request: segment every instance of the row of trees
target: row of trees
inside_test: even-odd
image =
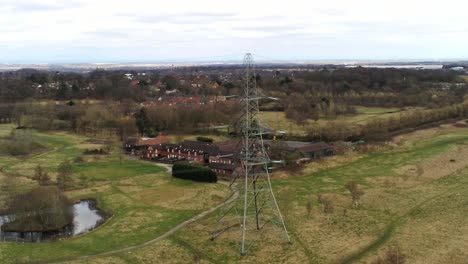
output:
[[[136,120],[131,113],[137,110],[137,105],[131,102],[127,103],[101,102],[90,102],[72,101],[58,104],[51,101],[41,102],[33,100],[11,104],[0,104],[0,108],[4,107],[10,109],[7,114],[0,112],[0,120],[7,122],[14,121],[18,127],[34,128],[40,130],[66,130],[80,133],[97,134],[105,131],[114,134],[116,133],[123,138],[127,136],[138,134]],[[4,117],[2,120],[2,113]]]
[[[139,132],[143,134],[151,135],[159,131],[171,131],[175,133],[182,132],[190,132],[207,129],[214,125],[223,124],[228,124],[235,120],[236,113],[239,113],[239,106],[234,103],[228,103],[224,104],[213,104],[190,106],[179,105],[169,106],[165,105],[161,106],[154,106],[142,108],[136,115],[136,120]]]
[[[284,103],[286,117],[294,121],[299,125],[304,125],[309,120],[317,121],[322,117],[328,118],[328,119],[337,117],[339,115],[355,114],[356,110],[354,106],[348,104],[339,98],[332,99],[328,99],[319,95],[314,95],[310,92],[305,94],[293,94],[283,100],[283,105]]]
[[[357,125],[336,121],[330,122],[323,126],[312,127],[308,130],[306,139],[311,140],[338,141],[343,140],[355,140],[359,139],[378,140],[386,140],[392,133],[408,129],[413,129],[417,127],[446,120],[464,118],[468,117],[468,102],[451,106],[433,109],[417,110],[406,112],[387,118],[377,118],[370,120],[363,124]]]
[[[238,95],[242,86],[242,76],[239,69],[233,68],[211,68],[207,67],[195,72],[183,68],[165,72],[160,70],[145,71],[145,75],[138,75],[133,71],[110,71],[98,70],[87,73],[50,72],[31,70],[23,70],[12,72],[0,73],[0,102],[15,102],[33,98],[65,100],[81,98],[107,99],[122,100],[129,97],[136,101],[143,101],[149,96],[157,96],[164,95],[166,91],[177,89],[182,95]],[[292,94],[303,94],[311,92],[317,97],[321,94],[329,94],[328,101],[343,101],[347,104],[378,105],[398,106],[417,105],[425,106],[429,104],[446,105],[450,103],[459,102],[460,95],[465,94],[468,88],[458,72],[447,70],[423,70],[363,68],[318,67],[309,71],[290,70],[285,72],[266,70],[259,70],[256,79],[258,86],[263,89],[265,93],[271,93],[285,99]],[[124,74],[128,72],[132,73],[137,85]],[[432,98],[434,91],[438,91],[438,99]],[[216,89],[211,88],[214,83],[220,86]],[[382,93],[386,96],[374,96]],[[426,99],[420,101],[422,95]],[[338,100],[334,97],[343,97]],[[195,88],[191,83],[196,83]]]
[[[17,72],[0,73],[0,102],[6,103],[22,101],[32,98],[39,99],[47,99],[64,100],[88,98],[99,99],[109,99],[122,100],[128,98],[138,101],[145,100],[150,88],[146,85],[134,87],[129,79],[125,76],[123,71],[106,71],[98,70],[87,74],[73,73],[64,73],[29,70],[21,70]]]
[[[132,102],[124,103],[103,102],[85,103],[78,101],[71,101],[67,103],[41,102],[32,100],[25,102],[11,104],[12,108],[9,116],[20,127],[29,127],[41,130],[68,130],[79,133],[95,134],[107,131],[113,134],[117,133],[122,139],[132,135],[141,134],[152,136],[161,131],[168,131],[174,133],[192,132],[207,129],[215,125],[231,123],[239,111],[239,105],[235,103],[196,105],[168,105],[141,107]]]

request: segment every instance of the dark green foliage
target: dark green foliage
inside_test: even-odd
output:
[[[199,136],[195,139],[200,142],[213,143],[213,139],[206,137]]]
[[[191,180],[201,182],[217,182],[217,178],[216,173],[209,169],[209,168],[184,162],[178,162],[174,164],[172,171],[172,175],[177,178]]]

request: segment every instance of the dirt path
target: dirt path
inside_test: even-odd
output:
[[[159,163],[152,163],[150,164],[154,164],[154,165],[162,167],[166,169],[168,173],[172,173],[172,166],[171,164]]]
[[[54,260],[50,261],[36,263],[58,263],[65,262],[82,260],[94,257],[107,256],[115,254],[122,253],[135,250],[143,247],[149,245],[153,244],[165,239],[179,230],[184,227],[203,218],[209,214],[219,209],[227,204],[229,204],[236,200],[239,195],[239,191],[236,189],[234,189],[235,192],[230,199],[221,203],[185,221],[169,230],[157,237],[153,239],[137,245],[119,249],[96,254],[87,255],[83,256],[68,258]],[[170,172],[172,171],[172,166],[168,164],[153,163],[153,164],[164,167]],[[229,182],[220,181],[217,183],[227,186],[229,189]]]

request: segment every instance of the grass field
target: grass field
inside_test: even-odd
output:
[[[85,156],[86,163],[73,164],[73,175],[76,186],[86,186],[67,192],[68,196],[75,200],[86,198],[93,198],[97,200],[101,208],[113,215],[109,221],[94,231],[84,236],[52,242],[30,244],[0,243],[0,263],[19,263],[42,262],[53,259],[66,258],[109,251],[139,244],[154,238],[180,223],[220,202],[220,197],[224,196],[226,187],[218,184],[210,184],[194,183],[173,178],[162,168],[151,164],[125,158],[120,162],[117,152],[107,156],[97,157]],[[0,164],[5,172],[0,175],[0,185],[6,177],[14,177],[13,184],[17,185],[17,190],[31,188],[37,184],[29,178],[38,164],[51,173],[53,180],[56,168],[63,160],[71,160],[82,155],[83,149],[89,146],[89,138],[63,133],[35,133],[41,143],[47,146],[49,150],[38,155],[24,159],[5,157],[0,157]],[[0,131],[6,133],[13,127],[0,125]],[[6,197],[0,195],[0,202]]]
[[[388,118],[407,111],[413,111],[417,108],[411,109],[388,108],[372,107],[366,107],[356,106],[357,114],[354,115],[340,116],[334,119],[330,119],[322,118],[317,121],[309,120],[302,126],[297,124],[293,121],[286,118],[284,112],[260,112],[260,119],[266,126],[276,130],[285,131],[290,134],[299,135],[304,135],[311,126],[317,127],[324,126],[331,122],[342,122],[351,126],[355,126],[369,121],[370,120],[378,118]]]
[[[370,263],[387,249],[397,245],[407,257],[407,263],[465,263],[468,258],[466,235],[468,231],[468,209],[468,128],[457,128],[448,125],[442,127],[418,131],[395,138],[391,146],[349,162],[313,173],[294,176],[284,179],[274,180],[273,184],[293,242],[290,246],[268,235],[263,245],[256,246],[254,251],[243,257],[239,257],[237,244],[229,235],[220,237],[214,243],[208,239],[215,220],[212,216],[192,224],[165,240],[130,252],[70,263],[145,263],[190,263],[201,259],[202,263]],[[365,190],[359,207],[352,207],[350,194],[345,190],[344,184],[350,180],[356,180]],[[317,193],[323,194],[333,201],[335,209],[328,221],[317,202]],[[312,201],[313,207],[311,215],[307,216],[306,203]],[[416,174],[414,168],[420,168]]]
[[[392,246],[398,245],[407,257],[407,263],[466,263],[468,242],[466,235],[468,231],[468,144],[468,128],[446,125],[399,136],[373,153],[361,154],[355,159],[343,159],[325,170],[323,164],[311,163],[302,173],[274,179],[273,185],[293,243],[289,244],[273,236],[267,235],[263,244],[256,245],[245,257],[239,257],[237,243],[229,233],[213,242],[209,240],[216,213],[187,226],[164,240],[122,253],[66,262],[71,263],[190,263],[194,262],[211,263],[370,263]],[[102,207],[113,212],[114,216],[109,222],[94,232],[78,238],[40,244],[0,244],[0,263],[37,262],[98,253],[138,244],[151,239],[198,212],[215,204],[225,192],[222,186],[198,184],[172,179],[163,171],[154,165],[126,159],[121,165],[116,155],[74,166],[75,176],[84,175],[90,187],[68,192],[71,198],[95,197]],[[56,166],[54,159],[58,157],[79,155],[82,144],[86,144],[86,138],[63,134],[39,135],[54,149],[25,161],[8,160],[7,171],[19,170],[27,174],[30,167],[39,162]],[[358,182],[365,192],[358,207],[352,206],[351,197],[343,186],[350,180]],[[335,210],[328,219],[319,205],[316,196],[319,192],[333,202]],[[313,206],[309,216],[305,207],[310,202]]]

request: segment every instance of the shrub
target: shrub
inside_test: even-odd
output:
[[[27,192],[15,195],[7,203],[7,212],[13,216],[10,222],[2,226],[2,231],[19,232],[26,232],[49,231],[60,229],[69,224],[73,221],[73,213],[70,207],[71,203],[68,199],[57,187],[52,186],[42,187],[37,187]]]
[[[206,137],[198,136],[197,138],[196,136],[196,140],[200,142],[211,143],[213,143],[213,139]]]
[[[83,158],[84,157],[79,156],[77,157],[73,160],[75,164],[76,163],[84,163],[85,162]]]
[[[174,164],[172,171],[172,175],[177,178],[184,179],[201,182],[217,182],[217,178],[216,173],[209,168],[184,162],[178,162]]]

